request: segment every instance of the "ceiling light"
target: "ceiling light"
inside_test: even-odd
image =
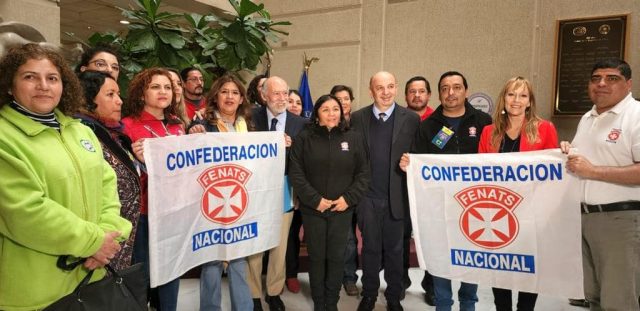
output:
[[[130,23],[129,21],[125,20],[120,20],[119,23],[125,25],[129,25]]]

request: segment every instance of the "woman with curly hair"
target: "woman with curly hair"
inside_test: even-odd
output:
[[[130,114],[122,120],[124,127],[124,133],[132,140],[132,151],[139,162],[144,163],[143,141],[147,138],[161,137],[184,134],[184,125],[180,116],[179,107],[173,92],[173,85],[169,71],[157,67],[143,70],[134,77],[129,86],[127,104]],[[148,175],[143,171],[141,175],[142,196],[140,216],[136,233],[133,258],[135,262],[145,262],[148,278],[149,251],[148,246]],[[159,310],[166,311],[176,310],[179,287],[179,278],[157,288]]]
[[[100,142],[91,130],[72,117],[83,104],[82,90],[77,78],[59,53],[36,44],[27,44],[10,50],[0,62],[0,168],[0,271],[0,310],[34,310],[43,308],[71,292],[87,274],[87,270],[95,270],[92,281],[98,280],[105,276],[104,265],[109,263],[120,249],[119,242],[127,239],[132,225],[120,215],[120,205],[118,200],[116,178],[112,168],[104,160]],[[67,272],[57,268],[56,264],[61,254],[86,259],[84,266]]]

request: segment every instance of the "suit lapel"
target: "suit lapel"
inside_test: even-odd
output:
[[[267,116],[266,107],[261,107],[260,109],[259,107],[259,112],[255,121],[257,130],[262,131],[268,131],[269,129],[267,126],[268,122],[267,121]]]
[[[399,136],[402,127],[405,121],[406,115],[405,116],[406,111],[402,109],[398,109],[401,107],[399,107],[396,102],[396,106],[393,113],[397,113],[396,114],[394,122],[392,138],[392,147],[395,142]]]
[[[293,126],[294,126],[291,116],[290,118],[290,113],[289,111],[285,111],[286,114],[285,119],[285,133],[290,136],[294,136],[290,133],[292,133],[294,129]]]

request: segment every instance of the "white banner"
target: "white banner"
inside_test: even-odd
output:
[[[144,143],[145,160],[149,177],[149,242],[151,287],[159,286],[177,278],[193,267],[214,260],[229,260],[246,256],[269,249],[279,244],[279,234],[283,215],[285,155],[284,138],[281,132],[254,132],[250,133],[214,133],[146,139]]]
[[[583,296],[581,244],[581,229],[578,179],[567,173],[564,165],[566,158],[559,149],[532,152],[456,155],[410,155],[410,165],[407,172],[410,208],[418,259],[421,268],[441,277],[483,285],[571,298]]]

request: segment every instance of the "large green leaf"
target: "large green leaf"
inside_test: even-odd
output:
[[[241,60],[236,56],[233,46],[227,46],[227,49],[221,50],[216,53],[216,57],[220,66],[230,71],[232,71],[240,69]]]
[[[230,41],[234,43],[236,43],[245,40],[245,33],[244,28],[240,21],[238,21],[233,23],[227,28],[222,31],[223,36]]]
[[[168,44],[175,49],[182,49],[184,46],[186,42],[184,38],[178,33],[171,31],[159,29],[157,29],[156,32],[158,36],[163,43]]]
[[[241,19],[243,19],[248,16],[264,9],[264,4],[261,4],[257,5],[251,1],[249,0],[241,0],[238,14]]]
[[[196,13],[186,14],[185,12],[184,17],[188,22],[189,22],[191,27],[196,28],[202,28],[200,27],[199,26],[200,22],[204,19],[202,15]]]
[[[254,47],[253,51],[254,49],[255,54],[262,55],[264,55],[269,49],[266,43],[261,40],[257,38],[253,37],[249,37],[249,41]]]
[[[260,57],[256,54],[249,54],[244,60],[245,68],[252,70],[255,70],[260,60]]]
[[[133,52],[154,50],[157,43],[156,36],[149,30],[139,30],[135,31],[131,31],[127,37],[127,39],[134,43],[131,47],[131,51]]]
[[[248,46],[247,41],[241,41],[237,43],[234,48],[237,55],[240,59],[242,59],[246,58],[249,53],[251,52],[251,48]]]
[[[160,60],[164,66],[164,67],[168,67],[172,68],[176,67],[177,63],[177,57],[178,57],[174,50],[169,45],[161,44],[160,45],[158,51],[158,55]]]
[[[240,15],[240,6],[238,2],[239,1],[233,0],[228,0],[229,2],[232,6],[238,15]]]

